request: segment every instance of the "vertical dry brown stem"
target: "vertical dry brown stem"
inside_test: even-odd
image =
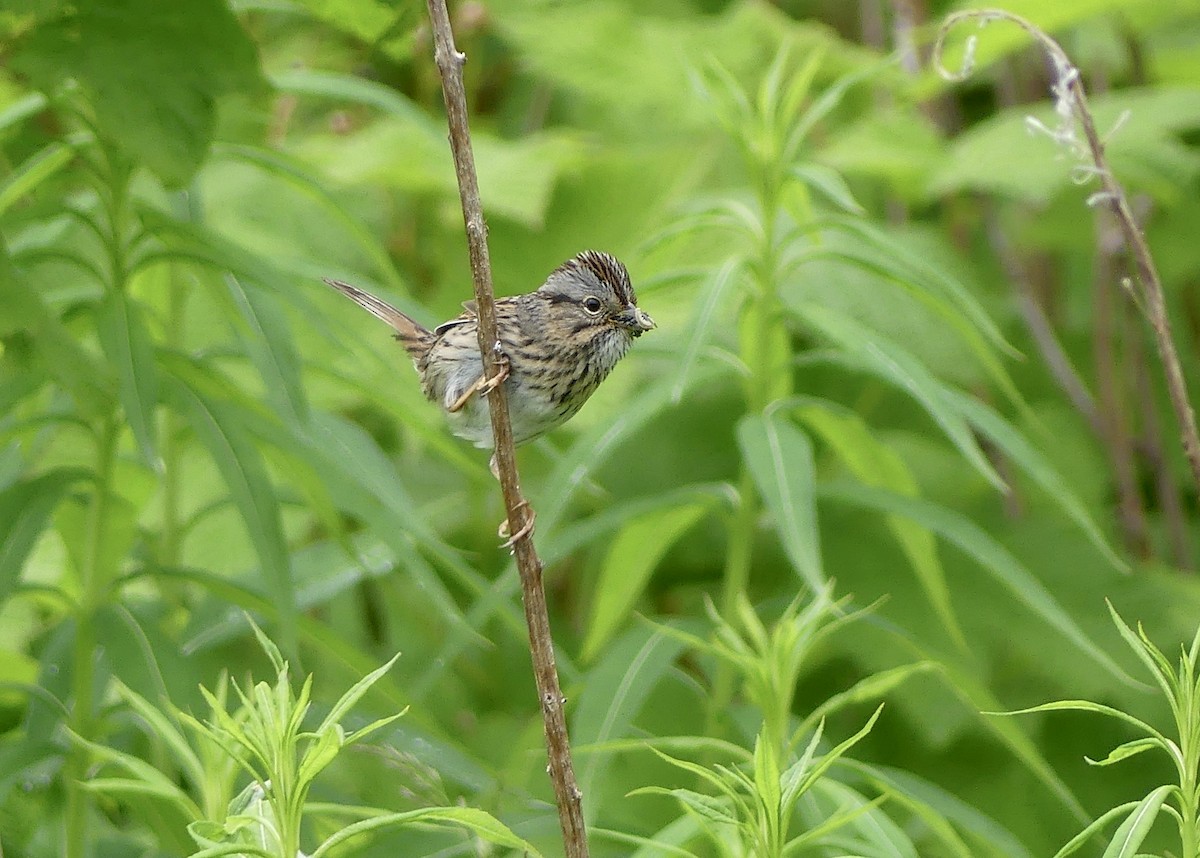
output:
[[[556,798],[567,858],[586,858],[588,852],[580,792],[573,770],[561,690],[558,678],[542,579],[542,565],[532,540],[533,513],[520,489],[505,387],[500,384],[487,396],[495,443],[495,461],[512,534],[524,534],[514,540],[513,549],[521,581],[534,673],[542,711],[548,754],[548,768]],[[427,0],[435,47],[435,59],[440,73],[448,120],[450,140],[463,209],[477,310],[479,345],[488,377],[494,377],[502,371],[504,360],[497,334],[486,225],[481,205],[469,131],[462,71],[466,57],[456,50],[445,0]]]
[[[1177,350],[1170,328],[1163,287],[1152,257],[1132,211],[1127,195],[1108,164],[1103,141],[1096,129],[1079,72],[1056,41],[1026,19],[998,8],[958,12],[947,17],[939,30],[934,50],[934,61],[946,77],[961,79],[964,75],[947,72],[941,64],[946,34],[961,22],[972,20],[983,23],[993,20],[1006,20],[1022,28],[1039,43],[1053,62],[1057,72],[1056,95],[1060,103],[1069,105],[1071,115],[1082,131],[1092,170],[1100,179],[1103,191],[1099,197],[1110,210],[1133,262],[1142,308],[1150,324],[1162,364],[1173,411],[1178,425],[1182,444],[1196,487],[1200,491],[1200,437]]]
[[[1120,297],[1112,287],[1118,261],[1115,254],[1120,246],[1113,240],[1108,216],[1098,219],[1094,279],[1094,337],[1095,368],[1098,394],[1100,435],[1110,459],[1116,484],[1119,517],[1126,545],[1140,560],[1150,557],[1150,545],[1147,522],[1139,488],[1134,450],[1128,418],[1131,410],[1126,405],[1118,355]]]

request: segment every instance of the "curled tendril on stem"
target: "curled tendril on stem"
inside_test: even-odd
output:
[[[975,20],[980,28],[999,20],[1016,24],[1040,45],[1053,66],[1054,78],[1051,88],[1057,122],[1053,128],[1032,115],[1025,118],[1026,129],[1033,134],[1043,134],[1081,163],[1072,170],[1071,179],[1077,184],[1084,184],[1097,177],[1104,181],[1107,171],[1095,163],[1088,141],[1080,133],[1080,126],[1087,109],[1081,74],[1059,43],[1025,18],[1003,10],[985,9],[961,11],[948,16],[939,29],[933,52],[932,61],[941,78],[952,81],[962,81],[970,75],[974,66],[977,37],[974,33],[967,37],[962,64],[958,72],[948,69],[944,64],[945,42],[949,32],[962,23]],[[1126,110],[1102,138],[1105,145],[1130,117]],[[1109,196],[1103,192],[1093,196],[1098,201],[1105,201]]]

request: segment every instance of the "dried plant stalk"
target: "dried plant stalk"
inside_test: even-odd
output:
[[[535,679],[542,710],[548,757],[548,769],[555,794],[567,858],[585,858],[588,854],[581,795],[573,769],[563,705],[564,699],[558,679],[542,579],[542,565],[532,539],[533,511],[521,493],[505,387],[501,383],[487,396],[495,443],[495,462],[511,530],[514,556],[521,580]],[[462,71],[466,56],[456,50],[445,0],[427,0],[435,47],[435,58],[442,80],[451,144],[465,222],[478,318],[479,345],[487,375],[492,379],[501,372],[504,362],[496,327],[494,297],[487,243],[487,229],[482,210],[470,138]]]

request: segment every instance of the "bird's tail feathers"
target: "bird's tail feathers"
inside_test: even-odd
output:
[[[389,325],[395,332],[395,338],[415,357],[425,352],[433,338],[433,333],[390,304],[363,290],[345,282],[326,278],[324,282],[347,296],[369,312]]]

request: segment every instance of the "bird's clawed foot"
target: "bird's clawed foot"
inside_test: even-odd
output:
[[[508,378],[510,374],[510,363],[506,355],[501,354],[499,369],[496,375],[490,378],[482,375],[447,406],[447,412],[454,413],[460,411],[475,394],[486,396]]]
[[[510,361],[506,355],[499,353],[498,358],[499,367],[496,375],[488,379],[481,379],[482,382],[479,387],[479,392],[481,396],[486,396],[508,378],[510,374]]]
[[[516,509],[529,509],[528,519],[518,531],[510,535],[510,522],[507,518],[498,529],[498,536],[507,540],[501,546],[509,549],[513,548],[516,542],[527,537],[533,532],[536,519],[536,512],[529,508],[528,500],[522,500]]]

